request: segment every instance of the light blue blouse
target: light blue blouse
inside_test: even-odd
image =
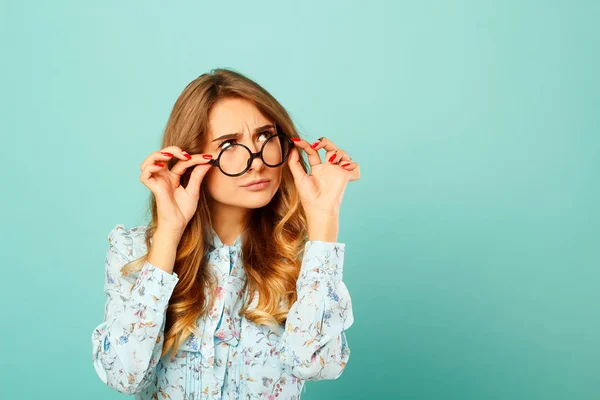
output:
[[[91,339],[93,347],[93,365],[100,379],[110,387],[122,393],[136,395],[135,399],[300,399],[305,380],[336,379],[343,373],[350,354],[345,332],[354,321],[350,296],[342,277],[345,244],[336,242],[306,241],[300,273],[296,286],[298,298],[290,310],[285,325],[281,324],[278,332],[247,320],[237,314],[248,295],[248,291],[242,291],[246,278],[241,256],[241,234],[231,247],[223,244],[214,230],[208,266],[217,273],[218,287],[214,307],[196,321],[201,336],[192,334],[179,348],[173,361],[161,356],[166,312],[170,298],[179,279],[175,272],[170,274],[146,261],[139,273],[121,277],[120,270],[123,265],[148,253],[143,237],[147,226],[141,225],[128,228],[119,223],[108,234],[109,245],[105,261],[106,270],[104,288],[106,296],[104,321],[94,328]],[[257,291],[249,308],[254,308],[259,300]]]

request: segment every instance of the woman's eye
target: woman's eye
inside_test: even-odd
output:
[[[235,139],[230,139],[221,143],[218,147],[219,148],[223,148],[223,149],[231,146],[235,141]],[[273,136],[275,134],[271,131],[266,131],[259,133],[259,136],[264,136],[266,137],[265,141],[266,140]]]
[[[273,133],[270,129],[269,131],[265,131],[260,134],[263,135],[268,139],[275,135],[275,133]]]
[[[230,146],[232,143],[230,142],[235,142],[235,139],[230,139],[228,140],[227,140],[223,142],[219,145],[219,148],[226,148]],[[227,144],[228,144],[229,146],[223,146]]]

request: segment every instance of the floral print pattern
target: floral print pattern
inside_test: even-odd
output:
[[[124,264],[147,253],[144,237],[147,226],[141,225],[128,228],[119,223],[108,233],[109,245],[105,260],[106,270],[104,288],[106,296],[104,319],[92,332],[93,364],[97,374],[106,385],[122,393],[134,395],[137,400],[152,399],[192,400],[207,399],[299,399],[306,380],[337,379],[345,369],[350,353],[345,332],[354,321],[350,296],[342,278],[345,244],[336,242],[307,241],[297,284],[298,299],[291,307],[285,324],[281,324],[278,331],[249,321],[238,314],[249,293],[243,289],[246,278],[241,256],[241,234],[231,246],[224,245],[214,231],[209,254],[209,266],[218,276],[218,285],[214,307],[196,321],[200,335],[193,334],[178,348],[174,362],[160,356],[164,341],[165,316],[170,297],[179,279],[175,271],[171,274],[145,261],[139,273],[121,277],[120,270]],[[257,291],[249,308],[257,307],[258,297]]]

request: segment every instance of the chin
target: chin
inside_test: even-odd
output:
[[[239,205],[242,207],[250,209],[254,209],[261,208],[269,204],[272,199],[273,196],[267,196],[263,195],[261,196],[256,196],[256,198],[247,198]]]
[[[265,191],[255,192],[247,192],[240,194],[239,198],[241,203],[240,206],[246,208],[250,209],[254,209],[261,208],[269,204],[273,198],[276,192]]]

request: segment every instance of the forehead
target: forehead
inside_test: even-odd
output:
[[[209,118],[208,125],[210,138],[215,138],[221,135],[239,132],[252,132],[255,128],[272,122],[262,114],[254,104],[248,100],[235,98],[233,99],[229,98],[221,100],[215,104],[209,113]]]

